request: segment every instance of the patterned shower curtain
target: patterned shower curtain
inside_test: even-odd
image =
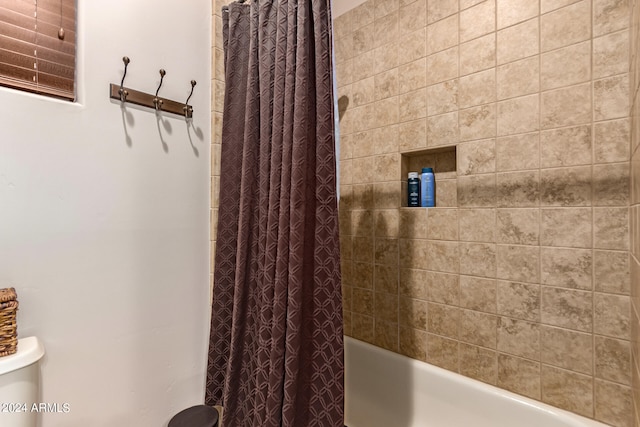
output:
[[[343,329],[336,189],[331,49],[330,0],[253,0],[250,4],[231,3],[223,13],[226,88],[223,121],[219,216],[214,276],[214,294],[206,392],[206,404],[224,406],[224,427],[343,427]]]

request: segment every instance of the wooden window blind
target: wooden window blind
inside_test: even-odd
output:
[[[75,101],[75,63],[76,41],[76,7],[75,0],[0,0],[0,85]]]

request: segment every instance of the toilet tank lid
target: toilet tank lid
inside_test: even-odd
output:
[[[17,352],[15,354],[3,357],[0,357],[0,375],[5,374],[30,365],[40,360],[45,355],[44,347],[41,341],[36,337],[27,337],[18,340]]]

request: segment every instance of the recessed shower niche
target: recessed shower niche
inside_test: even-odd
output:
[[[409,172],[416,172],[420,174],[421,170],[428,167],[433,168],[435,176],[435,207],[453,207],[457,206],[457,189],[456,182],[457,172],[456,168],[457,162],[457,154],[456,145],[450,146],[435,147],[423,150],[405,152],[401,153],[401,157],[402,207],[408,207],[407,186],[407,177]]]

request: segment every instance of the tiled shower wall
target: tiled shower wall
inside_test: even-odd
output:
[[[347,335],[616,426],[632,426],[630,289],[629,270],[629,43],[630,3],[625,0],[370,0],[334,19],[341,138],[340,165],[341,182],[340,219],[342,242],[345,325]],[[436,167],[437,208],[401,208],[404,176],[401,154],[455,144],[457,152],[423,157]]]
[[[631,254],[630,258],[631,266],[631,296],[632,316],[631,321],[632,335],[632,375],[634,412],[634,423],[636,427],[640,426],[640,298],[640,187],[640,152],[637,148],[640,144],[640,99],[638,95],[640,86],[640,59],[637,54],[640,46],[640,0],[632,0],[631,4],[630,59],[630,84],[631,122],[631,211]]]

